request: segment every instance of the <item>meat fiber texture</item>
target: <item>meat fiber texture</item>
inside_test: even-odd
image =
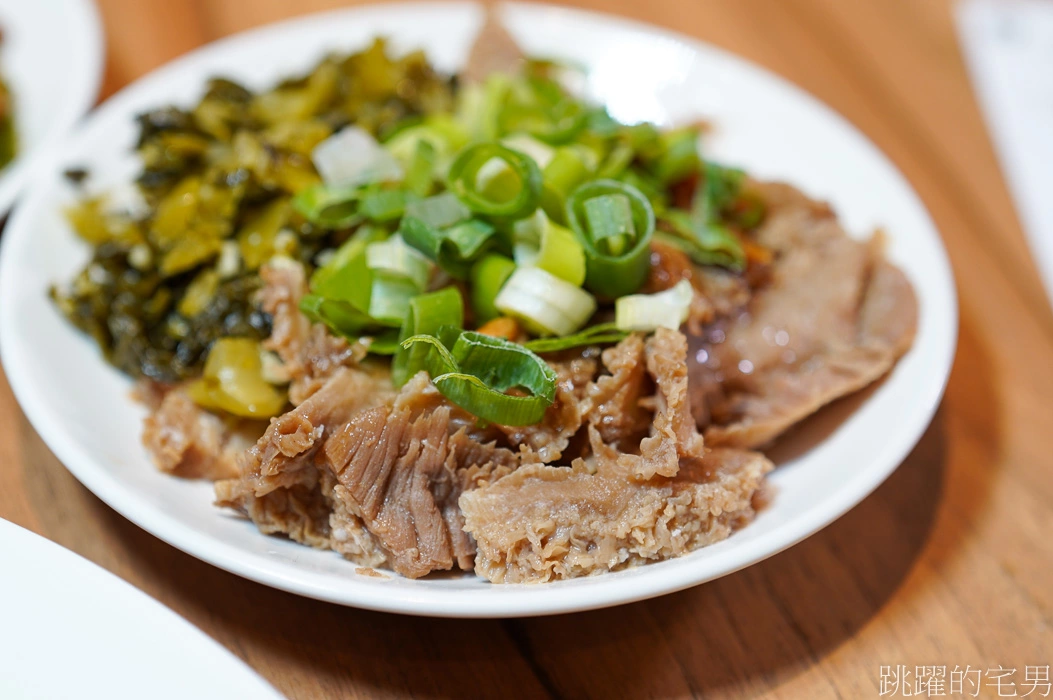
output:
[[[768,204],[766,219],[755,240],[775,253],[769,280],[742,303],[727,309],[694,340],[690,355],[692,408],[708,444],[756,448],[769,444],[784,431],[829,402],[862,388],[884,375],[914,341],[918,306],[911,285],[902,272],[883,258],[880,235],[862,243],[847,236],[829,207],[811,200],[789,185],[752,183],[751,188]],[[729,296],[715,291],[727,286],[726,272],[701,270],[700,288],[714,296]]]
[[[201,478],[216,479],[229,478],[237,474],[234,452],[226,447],[231,438],[221,419],[201,409],[182,391],[172,390],[156,397],[159,402],[145,420],[142,438],[144,445],[152,456],[156,465],[161,471],[184,478]]]
[[[765,443],[817,407],[882,375],[909,345],[915,324],[914,298],[905,277],[882,258],[877,244],[850,241],[828,209],[783,186],[759,186],[771,208],[758,238],[776,253],[768,283],[753,291],[729,273],[701,267],[692,282],[707,295],[710,317],[689,353],[688,339],[678,331],[660,329],[648,338],[638,333],[603,351],[591,348],[546,357],[558,375],[556,400],[537,426],[480,426],[471,415],[446,401],[422,372],[396,393],[386,370],[365,357],[365,346],[335,338],[300,315],[297,304],[305,289],[303,269],[287,261],[264,266],[261,303],[275,321],[267,346],[280,360],[271,370],[290,383],[291,411],[273,419],[251,449],[235,450],[221,420],[196,408],[178,389],[158,397],[157,409],[147,423],[144,440],[160,466],[173,474],[216,479],[217,504],[240,511],[262,531],[335,551],[361,566],[386,567],[412,579],[456,567],[498,582],[541,582],[598,574],[681,555],[720,540],[752,520],[771,461],[745,448]]]
[[[594,350],[555,361],[563,395],[540,424],[527,429],[496,426],[480,429],[470,415],[445,401],[422,372],[395,395],[378,387],[373,375],[353,367],[339,367],[318,389],[293,410],[273,420],[260,440],[238,460],[239,477],[216,482],[217,504],[239,510],[267,534],[282,534],[305,544],[334,550],[360,565],[384,566],[412,578],[455,567],[479,573],[493,580],[541,581],[608,570],[677,555],[724,537],[752,517],[751,499],[771,465],[760,455],[734,450],[706,453],[687,404],[686,338],[677,331],[661,330],[647,341],[637,334],[603,353],[605,372],[599,373]],[[510,517],[527,512],[518,494],[539,494],[530,507],[545,520],[562,513],[566,498],[574,499],[577,507],[601,515],[591,520],[598,548],[625,553],[567,565],[518,570],[512,574],[494,562],[507,562],[513,551],[502,549],[507,540],[495,536],[502,510]],[[563,495],[554,487],[544,500],[536,490],[499,486],[511,478],[553,481],[553,472],[571,479]],[[583,439],[571,467],[549,466],[579,433]],[[648,527],[653,545],[638,545]],[[627,421],[612,406],[627,406]],[[601,430],[616,440],[604,443]],[[516,520],[511,525],[535,532]]]
[[[596,574],[677,556],[725,538],[754,517],[753,499],[772,465],[763,455],[738,449],[706,450],[693,422],[687,401],[686,338],[678,332],[660,328],[645,344],[634,336],[603,355],[610,374],[599,381],[607,386],[596,395],[615,396],[633,391],[638,382],[626,358],[644,354],[647,373],[657,388],[650,435],[639,442],[638,452],[621,452],[603,441],[601,426],[609,427],[610,411],[587,411],[590,455],[575,460],[570,468],[538,464],[524,466],[491,484],[464,493],[459,500],[466,529],[477,541],[476,573],[494,582],[534,583]],[[610,386],[621,378],[622,386]]]
[[[759,453],[720,447],[685,462],[673,478],[654,477],[645,481],[637,480],[615,460],[604,457],[576,462],[571,468],[537,465],[525,466],[488,487],[463,494],[460,501],[466,528],[477,541],[476,573],[496,583],[532,583],[604,573],[641,564],[676,557],[724,539],[755,516],[752,500],[772,464]]]
[[[366,374],[343,368],[301,405],[273,421],[265,434],[240,462],[240,477],[216,483],[217,504],[238,509],[267,534],[280,533],[305,544],[335,550],[358,564],[372,566],[386,565],[403,575],[415,578],[436,570],[472,567],[475,545],[465,532],[457,501],[461,493],[484,480],[509,473],[520,464],[522,456],[474,433],[460,410],[445,403],[423,373],[415,376],[393,400],[359,383]]]
[[[288,382],[292,410],[273,419],[253,446],[239,451],[221,420],[196,408],[178,389],[163,397],[147,422],[144,441],[161,468],[176,475],[214,478],[218,505],[239,510],[262,531],[335,551],[359,565],[390,568],[412,578],[457,567],[496,582],[539,582],[597,574],[681,555],[724,538],[753,519],[757,495],[772,464],[761,454],[735,448],[708,449],[696,425],[706,426],[714,442],[754,445],[804,413],[792,391],[771,395],[745,383],[723,386],[724,376],[696,367],[690,384],[687,339],[677,331],[660,329],[648,340],[638,333],[601,352],[594,347],[547,358],[559,377],[555,401],[537,426],[479,426],[472,416],[446,401],[422,372],[396,393],[384,368],[369,361],[364,343],[348,343],[305,318],[297,307],[307,287],[303,268],[291,261],[276,258],[262,268],[261,306],[273,319],[273,333],[264,345],[276,358],[266,369],[273,381]],[[902,347],[901,305],[893,301],[905,293],[894,268],[874,262],[865,278],[875,302],[861,304],[847,342],[816,346],[811,355],[851,361],[839,352],[847,345]],[[730,315],[747,303],[765,308],[740,278],[684,268],[710,296],[696,295],[689,328],[700,328],[716,317],[733,333],[749,334]],[[515,72],[523,55],[492,16],[480,34],[463,78],[478,83],[492,72]],[[779,260],[777,283],[809,302],[796,267]],[[779,249],[779,228],[768,224],[765,244],[790,253],[791,246],[822,242],[786,240]],[[773,372],[773,379],[813,385],[812,377]],[[804,387],[814,402],[826,394]],[[771,316],[784,313],[773,298]],[[713,357],[725,351],[710,340]],[[865,252],[847,258],[878,259]]]

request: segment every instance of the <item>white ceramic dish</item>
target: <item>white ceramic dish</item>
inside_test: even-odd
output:
[[[48,149],[58,143],[93,104],[98,93],[104,69],[104,41],[102,27],[92,0],[0,0],[0,27],[4,40],[0,48],[0,72],[13,94],[18,147],[16,158],[0,171],[0,216],[8,210],[29,176],[34,163],[45,157]]]
[[[279,694],[235,656],[172,611],[109,572],[47,540],[0,519],[0,548],[5,563],[0,581],[0,697],[10,700],[61,698],[131,700],[147,696],[156,700],[169,699],[227,700],[231,698],[281,699]]]
[[[705,115],[720,126],[708,149],[714,158],[744,166],[759,176],[784,178],[835,204],[850,231],[862,236],[878,224],[888,227],[890,257],[907,271],[920,297],[920,324],[915,346],[886,380],[817,445],[783,464],[771,478],[777,490],[774,503],[749,526],[726,541],[677,560],[608,575],[541,586],[495,586],[465,575],[413,580],[359,576],[352,564],[335,555],[259,534],[251,524],[213,508],[211,486],[164,477],[151,467],[139,440],[143,410],[128,398],[129,381],[103,363],[94,346],[61,318],[45,296],[48,284],[69,278],[87,256],[63,221],[60,210],[73,196],[59,173],[70,164],[89,164],[103,184],[119,182],[135,171],[133,114],[171,101],[192,103],[209,75],[227,74],[259,87],[310,65],[327,50],[360,47],[378,32],[392,36],[397,49],[423,47],[441,68],[454,70],[464,58],[483,16],[476,5],[451,3],[368,7],[313,16],[232,37],[183,57],[119,93],[97,111],[33,188],[7,228],[0,267],[0,343],[8,377],[27,415],[53,451],[84,484],[122,514],[174,546],[232,572],[289,591],[347,605],[417,614],[471,617],[533,615],[595,608],[656,596],[718,577],[774,554],[818,530],[856,504],[891,473],[923,433],[940,399],[956,342],[956,302],[950,269],[938,236],[920,201],[900,174],[868,140],[829,109],[782,80],[724,52],[660,30],[604,16],[546,6],[513,4],[501,8],[506,25],[528,52],[572,59],[592,68],[587,90],[622,119],[651,119],[663,123]]]

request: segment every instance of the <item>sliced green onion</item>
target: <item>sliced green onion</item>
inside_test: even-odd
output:
[[[573,333],[583,326],[596,310],[596,302],[593,296],[576,286],[538,268],[521,267],[516,269],[507,281],[496,298],[494,305],[502,313],[516,318],[529,330],[537,335],[550,335],[563,336]]]
[[[627,243],[636,236],[631,203],[627,195],[619,193],[613,193],[596,196],[584,201],[584,212],[587,226],[596,245],[607,254],[616,256],[624,253]]]
[[[568,96],[556,81],[544,78],[530,78],[512,83],[505,102],[498,115],[498,124],[503,133],[521,131],[526,132],[548,143],[556,144],[569,142],[585,127],[588,115],[580,102]]]
[[[357,308],[352,304],[343,301],[331,300],[313,294],[309,294],[302,297],[299,306],[300,310],[313,322],[324,324],[336,334],[351,340],[357,339],[370,327],[376,325],[375,321],[368,313]]]
[[[428,285],[433,265],[424,255],[409,245],[397,234],[384,241],[380,241],[369,244],[366,249],[367,266],[370,270],[395,277],[400,277],[413,282],[419,293]]]
[[[310,156],[325,184],[336,186],[356,186],[369,183],[400,180],[403,176],[402,168],[396,159],[378,143],[370,133],[357,126],[348,126],[330,136],[316,146]]]
[[[403,184],[411,192],[421,197],[427,196],[432,190],[434,176],[438,154],[436,147],[430,141],[420,140],[417,145],[413,158],[408,166]]]
[[[581,286],[585,280],[586,270],[586,260],[584,250],[572,231],[551,221],[542,209],[538,209],[533,216],[516,222],[514,229],[515,242],[514,247],[516,263],[521,266],[531,266],[540,268],[576,286]]]
[[[684,128],[663,133],[659,140],[663,146],[663,151],[654,162],[651,169],[661,182],[668,185],[679,181],[696,172],[701,164],[701,160],[698,149],[699,134],[697,128]]]
[[[448,180],[449,189],[472,211],[489,216],[517,218],[527,215],[537,207],[541,189],[541,171],[531,157],[493,142],[471,146],[462,151],[451,165]],[[480,183],[480,174],[494,160],[500,161],[511,171],[514,188],[512,192],[498,198],[491,196],[483,189],[486,183]]]
[[[590,170],[580,148],[565,146],[557,149],[542,171],[543,187],[541,203],[548,215],[558,222],[563,222],[565,217],[564,208],[566,199],[572,191],[588,178]]]
[[[613,137],[619,134],[621,130],[625,128],[623,124],[614,119],[604,107],[596,107],[589,111],[586,117],[586,127],[589,132],[603,138],[608,138]]]
[[[323,323],[335,333],[351,340],[356,340],[378,326],[399,326],[406,313],[406,305],[412,294],[419,292],[416,284],[396,275],[386,275],[382,272],[375,273],[369,268],[368,250],[372,244],[383,241],[386,234],[383,230],[364,226],[354,236],[341,246],[327,263],[316,270],[310,281],[311,293],[301,298],[300,309],[313,321]]]
[[[473,219],[468,221],[462,222],[446,229],[439,253],[438,261],[441,266],[455,276],[462,279],[467,276],[471,263],[483,253],[493,241],[494,227],[483,221]]]
[[[633,160],[635,153],[632,147],[625,143],[618,143],[613,147],[600,167],[597,174],[601,178],[615,178],[619,176],[629,167]]]
[[[360,229],[338,249],[326,263],[315,270],[310,280],[310,288],[312,293],[325,298],[348,302],[361,310],[367,309],[369,301],[369,271],[366,259],[366,248],[372,243],[386,239],[386,233],[381,229],[369,226],[365,226]]]
[[[454,195],[449,192],[410,202],[405,206],[405,217],[419,220],[430,227],[439,228],[444,228],[471,218],[471,211]]]
[[[491,140],[499,137],[499,114],[506,99],[512,82],[508,76],[498,73],[489,75],[483,85],[473,84],[466,85],[459,91],[456,115],[457,121],[464,125],[470,137],[475,140]]]
[[[516,268],[516,264],[510,259],[502,255],[496,254],[488,254],[480,259],[472,266],[469,276],[470,299],[477,326],[501,315],[494,304],[499,292]]]
[[[660,327],[678,330],[687,318],[694,293],[693,288],[688,280],[681,280],[671,288],[655,294],[640,294],[624,296],[617,299],[615,309],[616,317],[615,324],[618,329],[624,331],[653,331]]]
[[[701,187],[696,191],[696,195],[692,205],[693,213],[707,221],[719,218],[721,211],[733,202],[738,196],[745,174],[742,170],[726,167],[707,161],[704,168],[704,179]]]
[[[636,124],[624,126],[621,130],[620,136],[623,140],[636,154],[645,159],[652,159],[658,156],[664,148],[661,139],[661,133],[654,124],[646,122]]]
[[[661,240],[677,247],[687,254],[698,265],[715,265],[738,271],[744,270],[746,263],[746,255],[741,242],[734,232],[722,225],[712,223],[699,225],[690,215],[678,210],[667,211],[663,220],[667,225],[657,235]]]
[[[365,218],[378,223],[384,223],[398,220],[402,217],[410,195],[403,189],[377,189],[363,192],[361,196],[357,212]]]
[[[362,220],[357,210],[361,196],[361,188],[357,186],[332,186],[323,184],[308,188],[298,193],[293,200],[293,207],[309,221],[324,228],[338,229],[350,227]]]
[[[705,167],[704,179],[694,192],[690,211],[670,210],[663,214],[665,234],[662,240],[668,240],[682,249],[698,264],[722,266],[734,270],[743,270],[746,265],[746,255],[741,242],[735,233],[722,224],[720,220],[721,211],[736,199],[744,174],[740,171],[708,163]]]
[[[400,226],[399,233],[408,244],[436,263],[449,274],[459,279],[463,279],[467,276],[473,262],[489,248],[493,241],[495,230],[490,224],[479,220],[462,221],[445,229],[440,229],[430,226],[415,218],[405,217]]]
[[[555,338],[541,338],[529,341],[523,344],[527,349],[537,353],[547,353],[556,352],[577,347],[615,343],[625,338],[628,333],[618,329],[615,323],[606,323],[592,326],[576,334]]]
[[[462,124],[448,114],[432,114],[425,118],[423,122],[408,125],[392,133],[383,146],[400,161],[405,168],[410,169],[417,154],[421,143],[428,143],[432,148],[438,160],[445,159],[464,146],[468,141],[469,136]]]
[[[411,281],[400,276],[393,276],[375,272],[371,281],[371,292],[369,314],[378,324],[396,328],[400,327],[408,313],[410,300],[415,296],[420,293],[420,289]]]
[[[556,150],[551,146],[525,133],[514,133],[501,140],[502,145],[531,157],[542,170],[546,168],[554,156]]]
[[[431,350],[427,359],[428,370],[437,389],[450,401],[483,420],[503,425],[531,425],[541,421],[548,407],[554,402],[557,377],[554,371],[544,360],[522,346],[503,339],[464,330],[449,347],[433,334],[414,335],[402,342],[403,347],[409,348],[421,343]],[[526,397],[504,393],[512,389],[526,390]]]
[[[668,192],[666,187],[656,176],[641,168],[633,166],[622,172],[616,179],[634,188],[646,197],[656,215],[665,210],[668,200]]]
[[[387,329],[374,334],[360,337],[359,340],[365,343],[370,353],[380,355],[394,355],[400,348],[397,329]]]
[[[464,325],[464,314],[462,297],[456,287],[450,286],[431,293],[419,295],[410,300],[408,313],[399,333],[399,344],[412,336],[425,335],[436,335],[443,326],[459,328]],[[400,345],[394,356],[392,364],[392,380],[395,386],[400,387],[421,369],[427,369],[426,362],[429,347],[415,344],[405,348]]]
[[[647,278],[650,267],[650,243],[655,227],[655,215],[650,203],[638,190],[624,183],[612,180],[595,180],[578,187],[567,201],[566,216],[569,224],[584,248],[587,260],[586,287],[597,294],[609,298],[616,298],[636,291]],[[626,202],[628,206],[628,219],[624,219]]]

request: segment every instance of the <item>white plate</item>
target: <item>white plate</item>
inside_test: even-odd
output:
[[[133,700],[147,696],[156,700],[253,698],[279,700],[280,696],[249,667],[177,614],[109,572],[47,540],[0,519],[0,550],[3,554],[4,571],[0,581],[0,696],[6,700],[60,698]]]
[[[0,28],[4,39],[0,47],[0,72],[13,95],[18,148],[15,159],[0,171],[0,215],[6,212],[29,177],[32,166],[66,135],[79,118],[92,106],[98,93],[104,66],[104,38],[97,11],[91,0],[0,0]]]
[[[506,24],[528,52],[576,60],[592,68],[588,89],[620,118],[667,122],[704,116],[720,125],[708,152],[717,159],[742,165],[761,177],[783,177],[834,203],[850,231],[862,236],[879,224],[888,226],[890,257],[906,270],[917,290],[921,320],[915,346],[885,381],[820,444],[782,465],[771,478],[777,490],[774,502],[750,526],[721,543],[679,559],[609,575],[540,586],[495,586],[465,575],[415,580],[363,576],[339,556],[259,534],[251,524],[213,508],[211,486],[164,477],[151,467],[138,438],[143,410],[128,398],[129,381],[103,363],[91,341],[77,332],[54,310],[45,295],[48,284],[69,278],[86,258],[59,213],[73,195],[60,176],[63,167],[86,162],[108,182],[117,182],[136,169],[129,151],[136,135],[131,118],[137,111],[170,102],[192,103],[208,76],[225,73],[258,87],[310,65],[328,50],[361,47],[377,32],[393,36],[396,49],[423,47],[441,68],[454,70],[463,59],[482,18],[476,5],[452,3],[368,7],[312,16],[232,37],[183,57],[124,90],[97,111],[20,206],[6,232],[0,274],[0,346],[10,382],[28,417],[54,452],[84,484],[126,517],[178,548],[232,572],[292,592],[353,606],[428,615],[478,617],[546,614],[601,607],[667,593],[718,577],[774,554],[825,526],[857,503],[889,475],[917,441],[936,408],[951,364],[956,335],[956,303],[950,269],[938,236],[920,201],[900,174],[869,141],[837,115],[793,86],[731,55],[671,33],[601,15],[546,6],[517,4],[503,7]]]

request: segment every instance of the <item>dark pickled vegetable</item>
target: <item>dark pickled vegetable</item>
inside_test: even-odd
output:
[[[211,80],[198,104],[190,108],[162,107],[140,115],[137,149],[144,166],[136,181],[140,201],[129,203],[87,197],[67,213],[76,232],[95,249],[90,263],[69,285],[51,290],[57,305],[72,322],[96,339],[109,361],[127,374],[171,382],[200,377],[209,349],[216,339],[231,336],[260,340],[270,333],[270,318],[257,307],[253,297],[259,286],[258,269],[270,256],[283,255],[299,260],[312,270],[321,251],[338,247],[352,233],[347,229],[328,230],[311,224],[289,204],[294,195],[321,182],[310,157],[314,147],[344,126],[353,123],[376,134],[390,132],[403,122],[453,110],[453,82],[434,70],[419,51],[397,59],[389,56],[381,39],[359,54],[328,57],[306,75],[286,80],[272,89],[257,93],[223,77]],[[4,151],[7,126],[0,122],[0,153]],[[6,115],[6,91],[0,94],[0,116]]]
[[[96,340],[111,363],[131,376],[143,376],[160,381],[174,382],[200,375],[209,348],[216,339],[229,336],[263,339],[270,334],[271,319],[252,302],[253,293],[259,288],[260,279],[253,273],[220,282],[204,304],[192,316],[180,312],[180,303],[196,279],[189,274],[165,279],[154,271],[142,271],[129,263],[127,253],[115,244],[105,244],[97,248],[92,261],[66,289],[52,288],[52,297],[66,316],[76,325]]]

